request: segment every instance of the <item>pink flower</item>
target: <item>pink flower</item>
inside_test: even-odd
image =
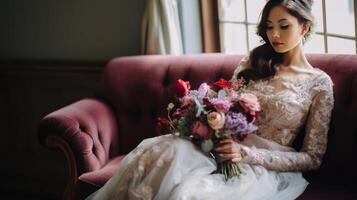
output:
[[[188,106],[184,106],[186,107],[177,108],[172,115],[175,119],[180,119],[182,117],[186,117],[193,114],[194,112],[194,107]]]
[[[190,87],[190,82],[188,81],[184,81],[180,79],[178,80],[177,80],[176,84],[175,93],[178,97],[182,97],[187,95],[189,91]]]
[[[225,88],[224,90],[226,91],[227,95],[228,98],[232,98],[236,96],[235,90],[232,88]]]
[[[200,121],[197,121],[193,122],[193,123],[191,127],[192,131],[192,132],[194,135],[200,137],[198,138],[202,138],[206,140],[207,139],[209,139],[209,130],[207,126],[203,123]]]
[[[178,100],[180,103],[180,107],[175,110],[173,114],[173,117],[177,119],[187,116],[193,113],[196,105],[193,99],[192,98],[188,96],[183,96],[185,97],[178,98]]]
[[[232,88],[237,91],[241,89],[244,85],[245,84],[245,80],[242,76],[240,79],[234,79],[231,84],[232,84]]]
[[[199,86],[198,90],[199,96],[199,98],[205,98],[203,97],[207,96],[208,93],[210,89],[209,85],[207,83],[203,83]]]
[[[229,111],[230,107],[232,106],[232,102],[228,99],[222,99],[214,98],[216,99],[211,99],[210,101],[213,105],[216,110],[216,111],[225,113]]]
[[[184,97],[178,99],[180,103],[181,107],[182,107],[191,106],[189,107],[195,106],[195,102],[192,98],[188,96],[184,96]]]
[[[225,117],[224,113],[214,112],[212,112],[207,115],[207,120],[209,125],[212,129],[217,130],[223,128],[225,123]]]
[[[254,94],[248,93],[242,93],[238,98],[239,104],[242,106],[245,111],[245,112],[252,113],[250,114],[255,115],[255,113],[260,111],[261,108],[257,98]]]

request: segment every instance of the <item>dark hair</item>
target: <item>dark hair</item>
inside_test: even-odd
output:
[[[277,53],[273,48],[270,43],[266,34],[267,26],[267,22],[269,14],[272,9],[277,6],[281,6],[285,8],[289,14],[297,18],[300,24],[305,23],[309,24],[309,29],[304,36],[306,40],[311,34],[314,21],[314,17],[311,12],[313,0],[269,0],[263,8],[257,28],[257,33],[262,39],[265,43],[257,47],[251,51],[249,57],[249,61],[250,67],[242,71],[238,74],[238,78],[243,77],[248,81],[251,80],[257,80],[267,78],[274,76],[276,72],[276,68],[277,64],[281,64],[283,61],[283,53]]]

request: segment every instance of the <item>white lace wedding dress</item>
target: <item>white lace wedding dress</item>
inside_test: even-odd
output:
[[[217,174],[211,174],[216,168],[215,162],[203,154],[191,142],[169,135],[165,135],[144,140],[132,151],[127,155],[121,163],[118,172],[101,189],[91,195],[88,199],[157,200],[254,200],[264,200],[295,199],[304,191],[308,183],[302,176],[301,171],[309,170],[318,168],[326,149],[328,127],[334,99],[333,98],[332,82],[329,76],[319,69],[312,68],[303,70],[296,69],[299,75],[292,77],[281,76],[280,69],[273,78],[267,80],[251,81],[248,85],[248,90],[257,95],[262,107],[262,112],[259,117],[258,124],[259,128],[256,135],[251,135],[241,144],[245,155],[241,163],[242,174],[225,182],[223,175]],[[296,136],[304,125],[306,130],[303,145],[299,152],[290,147]],[[235,78],[238,72],[249,63],[244,59],[235,71],[233,78]]]

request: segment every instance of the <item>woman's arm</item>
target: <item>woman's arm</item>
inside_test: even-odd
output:
[[[325,154],[327,143],[327,137],[332,109],[334,103],[332,83],[331,79],[326,74],[324,76],[318,79],[313,89],[315,93],[308,117],[303,145],[300,152],[295,152],[279,151],[250,147],[241,145],[241,150],[243,157],[242,162],[252,164],[261,165],[270,170],[285,171],[303,171],[317,169],[321,164],[324,153]]]

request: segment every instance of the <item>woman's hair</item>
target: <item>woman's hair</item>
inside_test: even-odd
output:
[[[277,6],[281,6],[285,8],[289,14],[297,18],[298,22],[301,24],[305,23],[309,25],[309,29],[304,36],[305,40],[311,35],[312,29],[314,21],[314,17],[311,12],[313,0],[269,0],[266,4],[262,11],[259,22],[257,28],[257,34],[262,38],[265,43],[262,45],[257,47],[250,52],[249,61],[250,67],[242,71],[238,74],[238,78],[243,77],[248,81],[251,80],[255,80],[267,78],[274,76],[276,72],[276,65],[283,62],[283,53],[278,53],[274,50],[269,41],[266,33],[267,29],[267,22],[269,14],[272,9]]]

